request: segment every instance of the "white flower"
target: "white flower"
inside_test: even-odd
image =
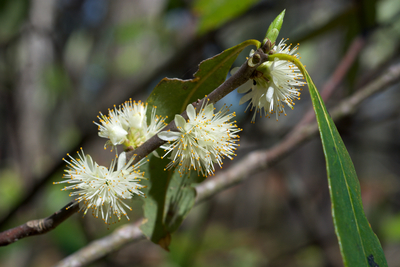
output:
[[[94,122],[98,127],[99,133],[98,133],[100,137],[106,138],[110,139],[106,143],[105,147],[109,146],[115,146],[124,142],[128,133],[124,128],[122,123],[119,117],[118,111],[114,106],[114,110],[109,110],[109,116],[105,116],[100,111],[100,116],[98,116],[101,124]]]
[[[256,116],[258,112],[262,113],[262,109],[264,109],[264,115],[269,117],[269,114],[276,113],[276,120],[282,112],[286,115],[283,103],[284,103],[291,108],[295,105],[294,100],[300,100],[300,90],[299,86],[304,86],[305,82],[297,80],[304,78],[297,66],[288,61],[275,59],[274,61],[265,62],[258,68],[254,77],[238,88],[239,93],[248,93],[242,97],[239,104],[242,104],[250,100],[250,102],[246,109],[246,110],[250,107],[255,110],[252,120],[253,124]],[[287,46],[285,43],[286,40],[282,39],[280,43],[274,47],[274,53],[282,53],[292,55],[297,58],[299,55],[295,54],[298,49],[298,45],[297,45],[291,49],[291,45]],[[232,73],[236,72],[238,68],[233,68]]]
[[[153,107],[151,116],[150,121],[150,125],[147,125],[147,116],[146,118],[147,105],[139,101],[138,103],[131,100],[124,103],[119,111],[120,115],[121,121],[125,123],[123,128],[127,129],[128,133],[127,140],[128,138],[127,146],[132,146],[132,148],[138,147],[157,133],[166,125],[164,118],[156,115],[156,108],[158,107]]]
[[[106,142],[105,147],[110,146],[115,146],[122,144],[126,147],[130,147],[131,149],[135,149],[161,130],[165,125],[165,119],[156,115],[156,107],[153,107],[150,121],[150,125],[147,125],[147,118],[146,113],[147,109],[147,105],[139,101],[138,103],[130,99],[117,109],[115,105],[113,110],[109,109],[109,113],[107,117],[101,113],[98,117],[101,123],[94,122],[98,127],[100,137],[106,138],[110,139]]]
[[[139,184],[141,179],[145,179],[138,169],[142,165],[139,163],[131,165],[133,158],[128,162],[126,162],[126,156],[125,152],[121,153],[118,160],[117,169],[115,170],[116,160],[111,161],[110,169],[99,165],[88,155],[85,155],[81,148],[81,153],[77,153],[79,158],[75,159],[68,154],[70,161],[63,159],[67,163],[68,169],[64,170],[67,174],[62,175],[65,180],[58,182],[54,182],[54,184],[66,183],[71,184],[60,190],[75,190],[70,193],[70,196],[76,196],[75,200],[79,203],[80,211],[84,211],[84,216],[90,208],[92,211],[92,215],[97,218],[101,216],[107,225],[121,220],[121,215],[125,215],[129,221],[125,208],[132,210],[127,204],[122,201],[125,199],[131,199],[133,195],[145,196],[139,189],[147,187]]]
[[[165,131],[158,134],[159,138],[169,143],[163,147],[167,152],[164,156],[171,153],[170,159],[173,160],[165,167],[169,169],[176,165],[179,165],[178,170],[180,174],[187,172],[193,169],[204,176],[210,175],[214,173],[214,162],[222,167],[222,160],[225,156],[231,159],[235,155],[234,151],[239,145],[235,143],[239,140],[238,132],[241,131],[235,124],[228,121],[235,116],[235,113],[225,114],[230,110],[225,105],[218,113],[214,114],[214,108],[213,104],[209,104],[197,114],[193,105],[189,104],[186,110],[188,117],[187,121],[180,115],[175,115],[175,124],[180,132]]]

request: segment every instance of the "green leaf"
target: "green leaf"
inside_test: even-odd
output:
[[[168,186],[172,173],[170,172],[164,171],[164,166],[168,164],[168,160],[155,157],[152,153],[148,157],[149,162],[140,169],[145,172],[145,177],[149,179],[142,183],[147,186],[147,190],[142,190],[146,195],[143,207],[145,218],[140,228],[145,235],[153,242],[157,244],[164,238],[166,238],[169,234],[164,224],[165,197],[168,191]]]
[[[290,61],[297,65],[302,72],[307,81],[318,124],[326,162],[329,188],[332,205],[332,212],[336,235],[337,235],[343,260],[345,266],[351,267],[355,266],[359,267],[363,266],[368,267],[372,266],[387,267],[387,263],[381,246],[379,240],[373,231],[365,215],[362,202],[360,186],[353,163],[333,121],[329,114],[319,93],[311,78],[299,60],[292,56],[285,54],[274,54],[269,57],[269,61],[277,58]]]
[[[199,183],[204,181],[205,177],[198,175],[196,171],[192,171],[190,175],[180,175],[176,170],[172,175],[169,185],[167,194],[166,198],[165,219],[165,225],[169,232],[173,232],[177,230],[194,205],[195,203],[196,193],[195,189],[191,185],[194,183]]]
[[[283,10],[274,20],[270,25],[267,31],[265,38],[267,38],[273,43],[275,42],[278,36],[282,26],[285,13],[285,10]],[[265,39],[264,42],[266,41]]]
[[[151,155],[149,158],[149,163],[145,165],[141,169],[149,180],[143,182],[148,186],[143,208],[145,218],[141,228],[144,234],[153,242],[168,250],[172,232],[178,228],[195,203],[196,194],[194,189],[191,185],[202,181],[205,177],[199,177],[195,171],[188,175],[184,175],[180,176],[178,172],[168,171],[164,171],[165,166],[168,164],[169,160],[165,158],[161,159]],[[257,46],[259,42],[255,40],[248,40],[219,54],[212,58],[206,60],[201,63],[198,70],[195,74],[194,79],[188,80],[171,79],[165,78],[157,85],[147,100],[148,105],[157,106],[157,114],[165,117],[169,117],[168,121],[172,120],[175,114],[180,114],[185,110],[188,104],[202,98],[216,88],[224,81],[231,66],[240,52],[247,46],[252,44]],[[152,109],[148,108],[147,115],[150,119]],[[163,151],[159,149],[158,154],[163,155]]]
[[[332,204],[332,212],[335,229],[339,242],[341,252],[345,266],[374,266],[385,267],[387,263],[381,246],[379,240],[372,230],[368,221],[364,213],[359,182],[352,161],[335,125],[332,119],[329,115],[322,99],[309,75],[305,71],[305,77],[307,81],[312,101],[316,115],[326,161],[329,187]],[[373,265],[373,260],[376,265]]]
[[[236,59],[239,53],[246,47],[250,45],[259,45],[259,41],[255,40],[248,40],[238,45],[228,49],[217,55],[209,59],[202,61],[199,66],[199,70],[195,73],[193,79],[187,80],[165,78],[161,80],[151,93],[147,100],[148,106],[157,106],[157,113],[165,117],[168,116],[167,122],[171,121],[174,117],[175,114],[180,114],[186,109],[187,105],[200,99],[211,92],[223,82],[224,82],[231,66]],[[148,118],[150,118],[150,109],[148,109]]]
[[[217,28],[226,22],[242,14],[248,10],[254,3],[258,2],[258,0],[199,0],[195,0],[193,7],[193,12],[199,16],[198,31],[199,34],[203,34],[209,31]]]
[[[168,164],[169,160],[165,158],[163,159],[150,155],[148,164],[145,164],[141,170],[145,172],[145,177],[150,178],[142,183],[148,187],[144,192],[146,195],[143,208],[145,218],[140,228],[145,235],[153,242],[160,245],[167,250],[171,239],[171,233],[178,229],[182,222],[189,212],[195,203],[196,192],[190,185],[195,182],[197,183],[203,181],[205,177],[199,177],[196,172],[192,172],[191,175],[184,175],[180,176],[178,172],[170,171],[164,171],[165,166]],[[161,148],[157,153],[161,153]]]

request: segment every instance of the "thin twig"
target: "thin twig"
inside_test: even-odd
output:
[[[321,95],[322,99],[325,101],[330,98],[333,93],[335,89],[337,89],[344,78],[362,50],[365,44],[365,36],[357,36],[352,42],[346,53],[338,65],[333,73],[323,87],[322,86]],[[315,117],[314,109],[310,108],[297,125],[299,127],[312,121]]]
[[[0,233],[0,246],[8,245],[17,241],[23,238],[30,236],[42,234],[46,233],[55,228],[61,223],[79,210],[79,205],[73,205],[73,202],[70,202],[60,210],[56,212],[52,215],[46,218],[35,220],[29,221],[26,223],[17,227],[10,229]]]
[[[251,152],[244,158],[227,170],[219,171],[214,178],[209,178],[199,185],[195,187],[197,193],[196,204],[197,204],[215,195],[219,192],[239,183],[245,179],[251,177],[256,173],[267,168],[277,162],[307,140],[312,137],[317,135],[318,129],[316,122],[312,122],[302,126],[298,129],[295,134],[289,133],[282,142],[270,149]],[[141,219],[134,223],[125,225],[107,236],[91,243],[77,252],[69,256],[58,263],[57,267],[64,267],[68,266],[73,267],[83,266],[101,258],[125,244],[141,240],[144,238],[143,234],[139,234],[135,235],[131,238],[117,239],[122,228],[125,231],[139,233]],[[336,121],[354,113],[363,101],[372,95],[387,88],[391,85],[400,81],[400,64],[391,67],[385,73],[350,97],[346,98],[331,110],[332,118]],[[98,245],[103,243],[104,247]]]

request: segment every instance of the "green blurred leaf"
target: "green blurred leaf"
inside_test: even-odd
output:
[[[193,11],[199,16],[198,31],[199,34],[203,34],[209,31],[217,28],[226,22],[242,14],[248,10],[254,3],[258,2],[258,0],[196,0],[193,5]]]
[[[62,66],[55,64],[52,65],[45,69],[44,74],[44,80],[46,87],[49,93],[56,95],[54,96],[59,96],[63,94],[64,93],[68,92],[71,87],[71,82],[69,77]]]
[[[395,215],[393,216],[385,219],[381,228],[382,229],[382,233],[385,239],[385,240],[393,242],[399,242],[400,240],[400,215]]]
[[[162,159],[150,155],[148,163],[140,169],[145,172],[145,177],[150,179],[144,182],[148,187],[146,193],[145,205],[143,206],[145,218],[141,228],[144,234],[152,241],[167,249],[171,239],[170,234],[178,228],[195,203],[196,194],[191,184],[201,182],[204,178],[198,176],[196,172],[192,172],[190,176],[186,175],[180,176],[178,172],[168,171],[164,171],[165,166],[170,162],[167,158]],[[200,64],[199,69],[195,74],[195,78],[190,80],[171,79],[165,78],[157,85],[147,100],[147,104],[157,106],[157,113],[165,117],[169,117],[168,121],[172,120],[175,114],[179,114],[183,112],[188,104],[202,98],[216,88],[224,81],[231,66],[240,52],[249,45],[257,45],[259,42],[255,40],[248,40],[213,57],[204,61]],[[147,116],[150,118],[152,109],[149,107]],[[158,154],[162,155],[164,152],[159,150]]]
[[[246,47],[250,45],[254,45],[256,46],[260,43],[256,40],[247,40],[247,41],[228,49],[217,55],[201,62],[199,66],[199,70],[195,73],[193,79],[187,80],[164,78],[159,83],[154,89],[148,98],[147,103],[151,106],[157,106],[157,113],[165,117],[168,116],[167,122],[171,121],[174,117],[174,115],[182,113],[186,108],[188,104],[202,98],[211,92],[221,84],[225,80],[229,70],[240,52]],[[148,113],[148,118],[151,118],[150,113]],[[148,108],[148,112],[152,111]]]
[[[360,185],[352,161],[332,119],[329,115],[322,99],[310,76],[304,69],[305,77],[307,81],[318,124],[325,157],[327,170],[329,187],[332,204],[332,211],[336,234],[338,238],[341,252],[345,266],[361,266],[370,267],[369,261],[372,255],[376,264],[381,267],[387,266],[387,264],[382,248],[378,239],[371,228],[367,219],[364,213],[360,189]]]
[[[21,25],[24,21],[29,13],[29,1],[25,0],[4,0],[0,2],[0,25],[1,23],[0,32],[0,42],[5,42],[9,40],[15,36],[15,35],[19,34]]]
[[[16,204],[23,192],[20,178],[17,172],[16,172],[11,169],[2,169],[0,172],[0,215],[3,215],[3,212],[8,210],[8,208]]]
[[[146,22],[141,20],[137,21],[135,19],[135,21],[121,25],[118,25],[115,30],[114,37],[115,35],[115,42],[118,44],[125,44],[130,42],[141,35],[145,33],[149,30],[146,26]]]
[[[65,220],[64,222],[57,226],[54,230],[49,233],[52,239],[53,243],[57,244],[58,248],[59,246],[65,254],[70,254],[76,251],[85,246],[88,242],[85,237],[85,233],[83,231],[82,226],[75,218],[73,219]],[[73,216],[83,216],[79,214]]]

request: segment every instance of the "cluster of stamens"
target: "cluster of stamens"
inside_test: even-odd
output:
[[[286,115],[284,104],[293,109],[296,100],[300,100],[300,92],[302,89],[298,87],[305,86],[305,82],[301,81],[303,76],[297,66],[291,62],[284,60],[275,59],[275,61],[269,61],[264,63],[258,68],[257,75],[254,75],[250,81],[239,87],[238,92],[241,93],[246,93],[240,101],[240,105],[250,100],[246,110],[250,108],[250,112],[255,109],[252,121],[254,124],[256,114],[261,113],[264,109],[264,115],[269,118],[271,114],[276,114],[276,120],[282,114]],[[280,43],[274,47],[273,53],[279,53],[288,54],[298,58],[300,58],[296,51],[298,50],[299,44],[291,48],[291,45],[285,45],[286,40],[282,39]]]
[[[101,166],[94,162],[90,156],[85,154],[81,147],[81,153],[77,152],[79,157],[76,159],[67,154],[70,160],[63,159],[67,164],[68,169],[65,170],[66,174],[63,175],[63,181],[58,182],[54,182],[54,184],[66,183],[70,185],[64,187],[61,191],[70,190],[74,190],[68,195],[75,198],[76,202],[72,205],[79,204],[80,210],[84,212],[84,216],[91,208],[92,214],[96,219],[100,216],[105,223],[109,225],[120,221],[123,214],[129,220],[128,216],[125,209],[133,210],[122,200],[131,199],[134,195],[145,196],[141,189],[146,188],[146,186],[139,184],[142,179],[146,179],[138,169],[143,163],[131,165],[133,158],[128,162],[126,162],[126,156],[124,152],[119,156],[117,168],[115,171],[117,159],[113,160],[109,168]]]
[[[127,148],[132,150],[135,149],[161,130],[166,125],[164,117],[156,115],[156,107],[153,107],[151,115],[150,125],[147,125],[147,118],[146,114],[147,110],[147,105],[140,101],[137,102],[130,100],[119,106],[118,109],[114,104],[114,108],[108,110],[108,115],[103,115],[100,111],[100,116],[98,116],[100,123],[94,122],[98,127],[100,137],[109,139],[105,145],[105,149],[109,146],[114,147],[122,143]]]
[[[171,132],[173,131],[162,132],[158,134],[159,138],[169,142],[163,147],[167,153],[164,156],[171,154],[169,158],[171,161],[166,167],[167,170],[177,165],[177,171],[181,174],[189,172],[193,170],[204,176],[208,176],[214,174],[214,163],[222,167],[224,157],[231,159],[236,156],[235,151],[238,145],[239,137],[238,132],[242,130],[236,127],[236,121],[230,123],[229,120],[237,115],[234,113],[227,114],[230,108],[224,105],[221,110],[214,114],[214,104],[208,104],[197,113],[195,108],[190,104],[186,109],[188,117],[187,121],[180,115],[175,115],[175,123],[179,132]]]

